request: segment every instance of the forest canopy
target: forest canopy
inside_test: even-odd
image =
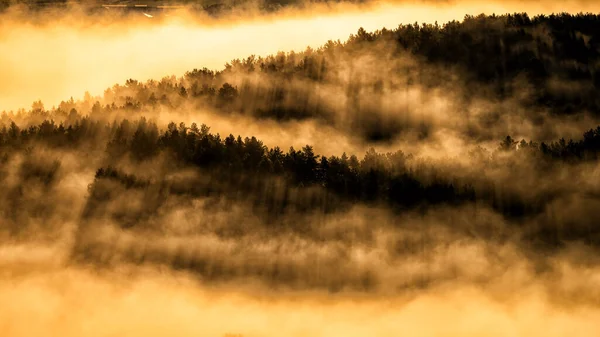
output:
[[[135,264],[159,264],[194,273],[204,280],[233,280],[251,276],[273,286],[368,291],[427,285],[436,275],[410,277],[386,286],[385,271],[360,267],[338,250],[327,263],[347,263],[344,273],[315,276],[308,258],[285,257],[272,263],[258,250],[251,252],[264,257],[242,268],[246,256],[215,257],[192,242],[213,234],[219,244],[233,244],[240,250],[246,240],[314,245],[337,241],[349,250],[355,242],[372,242],[378,231],[392,231],[398,242],[379,248],[396,264],[419,246],[423,251],[459,238],[501,245],[508,242],[532,254],[531,262],[542,266],[545,254],[559,253],[574,242],[595,250],[600,243],[595,207],[600,203],[596,175],[600,150],[600,17],[593,14],[535,16],[514,14],[497,16],[466,16],[463,21],[440,24],[409,24],[370,33],[361,28],[345,42],[331,41],[318,49],[231,60],[222,70],[192,69],[180,77],[172,76],[144,82],[133,79],[106,89],[102,96],[66,100],[49,109],[39,100],[26,110],[3,112],[0,118],[0,215],[3,219],[2,236],[21,241],[35,232],[38,238],[54,241],[65,218],[76,225],[70,260],[104,267],[122,261]],[[299,146],[281,146],[282,138],[268,136],[287,128],[304,128],[327,136]],[[343,139],[358,145],[331,155],[314,149],[327,150]],[[53,199],[80,205],[80,213],[73,214],[68,208],[52,206]],[[369,222],[370,210],[383,209],[381,223]],[[251,129],[270,137],[268,141],[246,131],[251,125],[268,126]],[[172,246],[161,246],[157,238],[172,238]],[[131,247],[112,244],[120,240],[132,243]],[[431,228],[447,236],[427,234]],[[445,153],[446,143],[457,152]],[[214,124],[226,132],[212,131]],[[370,224],[362,228],[353,221]]]

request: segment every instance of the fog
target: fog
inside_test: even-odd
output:
[[[558,309],[549,305],[544,296],[533,290],[511,296],[504,302],[498,303],[479,291],[471,288],[429,292],[416,299],[390,298],[382,301],[341,299],[335,301],[317,296],[258,298],[218,289],[200,289],[185,279],[152,274],[127,280],[115,281],[115,274],[98,276],[80,270],[38,273],[25,278],[5,280],[0,287],[0,297],[5,305],[0,309],[2,330],[6,336],[29,336],[41,334],[52,336],[111,336],[125,333],[134,336],[159,336],[175,334],[182,336],[312,336],[394,336],[400,333],[416,336],[505,336],[509,335],[546,336],[562,336],[570,334],[598,335],[597,321],[599,313],[597,308],[578,308]]]
[[[329,41],[345,40],[362,26],[367,32],[417,21],[442,24],[469,14],[518,12],[537,13],[599,11],[596,2],[509,1],[481,4],[475,1],[399,2],[293,4],[268,13],[251,4],[214,16],[183,10],[168,16],[85,14],[81,8],[30,12],[16,5],[0,15],[0,110],[14,111],[0,115],[0,335],[9,337],[50,336],[205,336],[209,337],[332,336],[600,336],[600,273],[598,217],[600,169],[595,134],[582,134],[600,123],[592,108],[562,114],[535,102],[534,84],[519,76],[505,81],[510,94],[495,95],[494,84],[475,80],[466,68],[439,65],[409,53],[397,53],[390,41],[325,48],[319,67],[329,66],[314,79],[303,57]],[[579,92],[596,90],[588,79],[570,82],[557,75],[539,87],[577,100]],[[247,57],[279,53],[288,66],[272,71],[245,71]],[[575,145],[541,147],[512,141],[552,142],[561,138],[585,139],[581,158],[564,154]],[[298,149],[313,145],[275,158],[273,147]],[[555,42],[548,32],[528,28],[551,45]],[[185,73],[204,67],[224,73]],[[509,53],[533,47],[525,43],[509,48]],[[474,36],[485,38],[485,30],[474,29]],[[302,65],[309,70],[285,73]]]
[[[398,215],[384,208],[360,205],[327,215],[318,212],[292,213],[277,220],[282,230],[276,230],[244,201],[226,201],[230,196],[201,198],[172,194],[150,218],[142,217],[133,229],[126,229],[111,215],[124,212],[135,214],[146,206],[156,189],[125,189],[106,181],[113,194],[84,218],[93,169],[103,157],[91,151],[86,161],[75,160],[82,154],[38,149],[4,165],[15,170],[2,182],[6,191],[27,187],[12,211],[9,198],[0,201],[0,211],[8,220],[8,214],[17,212],[18,235],[4,236],[0,251],[0,320],[4,336],[109,336],[125,333],[134,336],[159,336],[175,333],[182,336],[339,336],[393,336],[403,332],[416,336],[561,336],[567,333],[598,334],[598,266],[594,251],[576,244],[558,254],[544,255],[518,239],[524,234],[496,212],[485,207],[437,208],[423,214],[409,212]],[[34,179],[22,178],[26,161],[45,162],[61,157],[57,178],[48,188]],[[132,173],[159,178],[165,164],[160,158],[148,164],[120,163]],[[586,174],[572,174],[582,182],[552,180],[555,186],[583,185]],[[196,172],[169,172],[173,179],[194,181]],[[582,210],[577,202],[569,212],[584,217],[594,214],[594,207]],[[558,200],[553,212],[560,217],[564,208]],[[307,228],[289,231],[295,223]],[[56,205],[40,211],[39,205]],[[529,225],[518,225],[526,232]],[[568,203],[570,193],[563,193]]]
[[[527,11],[530,15],[566,11],[573,12],[598,10],[595,2],[515,2],[508,1],[487,3],[459,1],[455,2],[395,3],[369,3],[361,6],[345,4],[317,5],[299,9],[289,8],[273,14],[262,14],[254,10],[242,11],[216,18],[181,13],[175,18],[149,19],[140,14],[127,19],[104,20],[87,18],[77,10],[33,14],[5,12],[0,19],[0,110],[13,110],[29,107],[33,101],[40,99],[50,107],[71,96],[79,98],[87,91],[94,95],[101,94],[104,89],[129,78],[143,80],[171,75],[181,76],[187,70],[204,67],[219,69],[232,59],[249,55],[267,55],[278,51],[303,50],[308,46],[316,47],[330,40],[345,40],[361,26],[368,31],[384,28],[393,28],[402,23],[424,22],[428,23],[460,20],[467,14],[520,12]]]

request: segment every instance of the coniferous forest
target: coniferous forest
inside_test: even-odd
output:
[[[600,15],[562,13],[536,16],[514,14],[466,16],[460,21],[406,24],[373,32],[361,28],[344,41],[334,41],[299,52],[283,51],[267,56],[241,55],[216,71],[203,66],[159,79],[128,79],[99,93],[52,103],[35,101],[30,108],[4,111],[0,118],[0,239],[13,245],[60,245],[60,264],[106,273],[125,268],[144,268],[182,274],[206,286],[258,287],[265,292],[320,292],[328,295],[403,296],[459,284],[473,285],[502,297],[527,285],[545,290],[552,303],[582,303],[596,309],[600,296],[594,284],[600,241]]]

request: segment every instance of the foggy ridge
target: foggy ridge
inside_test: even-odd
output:
[[[218,69],[201,64],[178,75],[135,79],[123,72],[124,81],[97,93],[66,97],[57,104],[36,100],[27,108],[7,109],[0,114],[0,301],[0,329],[2,336],[103,336],[127,334],[133,336],[398,336],[525,336],[598,335],[600,219],[597,210],[600,205],[600,17],[592,13],[535,15],[516,13],[499,15],[466,15],[459,21],[407,24],[371,31],[361,28],[344,40],[331,40],[320,46],[261,55],[239,55]],[[0,37],[0,47],[10,45],[19,39]],[[0,89],[12,87],[11,81],[0,78]],[[18,69],[6,79],[20,79]],[[27,323],[36,316],[40,324]],[[32,31],[51,29],[42,25]]]

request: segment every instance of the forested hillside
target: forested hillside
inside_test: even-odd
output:
[[[464,21],[432,25],[406,25],[370,33],[361,29],[344,42],[332,41],[318,49],[233,60],[221,70],[194,69],[182,75],[144,82],[132,79],[107,89],[102,96],[67,100],[50,109],[36,101],[29,110],[3,112],[0,121],[0,211],[2,236],[18,242],[36,233],[37,239],[52,241],[64,233],[60,230],[67,222],[75,234],[69,254],[71,262],[110,267],[121,263],[158,264],[194,273],[203,280],[235,280],[252,277],[277,287],[397,291],[438,281],[440,270],[407,271],[405,277],[394,279],[388,270],[359,263],[347,252],[357,245],[382,256],[401,269],[407,255],[431,252],[457,240],[518,247],[535,265],[548,269],[543,256],[558,254],[575,242],[595,251],[600,243],[598,167],[600,139],[600,17],[592,14],[539,16],[515,15],[465,17]],[[278,129],[305,128],[328,136],[294,148],[282,145],[276,135]],[[495,273],[471,275],[456,260],[446,266],[462,277],[479,281],[494,277]],[[343,265],[340,273],[314,271],[310,261],[320,256],[325,266]],[[249,124],[269,127],[253,128],[270,139],[248,133]],[[341,138],[357,145],[339,152]],[[69,204],[80,205],[80,212],[72,213]],[[220,125],[221,133],[212,130],[211,121]],[[317,247],[335,245],[325,253]]]

